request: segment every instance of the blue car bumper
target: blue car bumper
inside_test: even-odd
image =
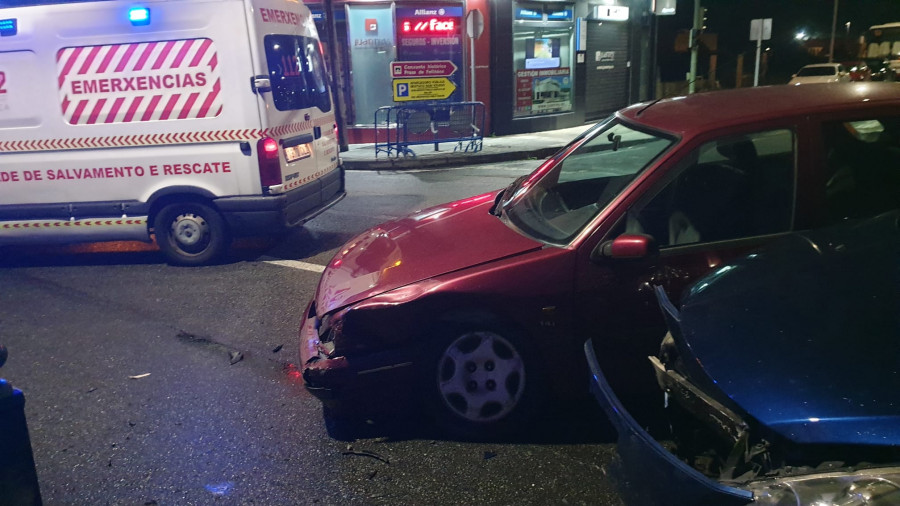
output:
[[[605,412],[618,434],[617,449],[622,470],[626,478],[622,480],[622,492],[628,500],[629,504],[708,505],[726,506],[731,505],[745,505],[753,502],[753,492],[723,485],[703,475],[680,460],[646,432],[626,410],[611,388],[601,370],[595,354],[592,342],[588,340],[584,346],[591,374],[591,390]]]

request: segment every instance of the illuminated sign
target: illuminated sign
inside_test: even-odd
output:
[[[548,12],[547,19],[551,21],[568,20],[573,20],[573,10],[569,9],[558,11]]]
[[[595,6],[594,16],[596,19],[607,20],[627,21],[629,17],[629,7],[613,6],[614,7],[606,6]]]
[[[569,21],[573,19],[574,13],[572,9],[555,10],[551,11],[537,10],[521,8],[517,8],[515,12],[515,20],[526,20],[562,21]]]
[[[543,20],[543,12],[534,10],[521,8],[516,8],[515,19],[520,20]]]
[[[391,72],[392,78],[421,77],[449,77],[453,75],[458,67],[451,61],[396,61],[391,63]]]
[[[401,33],[429,35],[427,34],[445,34],[449,32],[455,32],[457,26],[455,18],[432,18],[425,20],[405,19],[401,21]]]
[[[657,15],[676,15],[676,0],[653,0],[653,4],[652,9],[653,13]]]
[[[394,102],[422,100],[440,100],[447,99],[457,88],[453,82],[446,78],[419,78],[415,79],[393,79]]]

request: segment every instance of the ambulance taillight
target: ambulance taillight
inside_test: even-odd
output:
[[[269,136],[259,140],[257,144],[257,151],[261,183],[263,187],[277,185],[282,183],[281,168],[279,158],[279,147],[277,141]]]

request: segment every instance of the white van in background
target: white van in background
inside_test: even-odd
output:
[[[307,221],[345,197],[344,174],[339,155],[337,128],[327,73],[310,10],[296,0],[204,0],[94,1],[61,4],[48,0],[16,0],[39,5],[0,8],[0,245],[154,239],[171,264],[200,265],[219,258],[235,236],[272,234]]]

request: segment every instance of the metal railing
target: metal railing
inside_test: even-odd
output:
[[[448,102],[450,103],[412,104],[380,107],[375,113],[375,154],[384,153],[388,156],[417,156],[410,146],[434,144],[434,151],[439,151],[439,143],[455,143],[454,151],[475,152],[482,150],[484,123],[484,104],[480,102]]]

